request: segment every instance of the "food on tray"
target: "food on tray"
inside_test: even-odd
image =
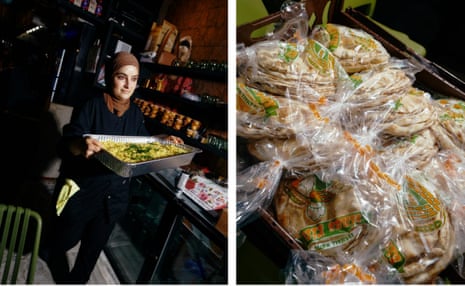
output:
[[[164,144],[160,142],[144,143],[131,143],[123,142],[105,141],[101,141],[102,145],[105,150],[123,162],[134,163],[148,161],[188,153],[188,151],[181,147],[176,145],[168,144]]]

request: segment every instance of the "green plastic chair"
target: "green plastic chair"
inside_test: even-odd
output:
[[[0,264],[2,272],[0,272],[2,284],[17,284],[18,274],[21,266],[28,267],[26,280],[19,283],[24,284],[33,284],[36,268],[42,229],[42,218],[38,213],[30,209],[17,206],[0,204]],[[25,247],[28,235],[32,235],[33,240],[33,244],[29,260],[23,260],[25,252]],[[22,265],[23,261],[28,261],[28,265]]]
[[[257,20],[265,17],[269,15],[269,14],[262,0],[236,0],[236,26],[240,26]],[[252,32],[251,35],[252,38],[257,38],[265,36],[269,32],[273,31],[274,27],[273,23],[268,25],[260,28]]]
[[[342,9],[343,11],[347,9],[348,8],[352,8],[357,9],[364,13],[366,15],[370,17],[372,17],[373,16],[376,5],[376,0],[344,0],[342,5]]]

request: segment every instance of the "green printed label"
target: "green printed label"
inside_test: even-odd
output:
[[[350,214],[312,225],[307,226],[300,231],[300,238],[305,246],[316,243],[322,240],[327,240],[332,238],[341,237],[331,241],[331,242],[320,243],[319,247],[334,247],[346,243],[352,239],[351,234],[356,227],[362,225],[367,224],[367,221],[360,212],[355,212]]]

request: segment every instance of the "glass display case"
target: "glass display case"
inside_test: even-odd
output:
[[[163,284],[178,283],[194,283],[198,282],[203,284],[208,283],[225,283],[225,276],[226,266],[224,250],[206,237],[193,225],[183,217],[179,217],[175,223],[174,228],[166,248],[162,254],[159,264],[156,268],[149,283],[159,283]]]
[[[123,219],[119,221],[106,246],[105,252],[121,283],[142,283],[169,284],[173,283],[206,284],[227,284],[227,239],[215,226],[221,211],[206,211],[176,189],[176,181],[181,172],[177,169],[169,169],[143,176],[131,178],[131,199],[127,214]]]

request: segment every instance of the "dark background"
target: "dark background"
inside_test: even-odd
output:
[[[461,43],[463,35],[465,34],[465,25],[463,9],[460,9],[462,1],[456,0],[411,0],[407,1],[397,0],[378,0],[373,18],[386,25],[394,29],[404,32],[413,40],[423,45],[427,49],[426,58],[443,66],[463,79],[465,79],[465,53]]]
[[[463,1],[457,0],[377,0],[375,11],[373,15],[374,19],[395,30],[405,33],[413,40],[425,47],[427,52],[425,57],[430,60],[446,68],[460,78],[465,79],[465,51],[461,45],[462,39],[465,34],[465,24],[463,11],[461,8]],[[262,0],[269,13],[278,12],[284,0]]]

